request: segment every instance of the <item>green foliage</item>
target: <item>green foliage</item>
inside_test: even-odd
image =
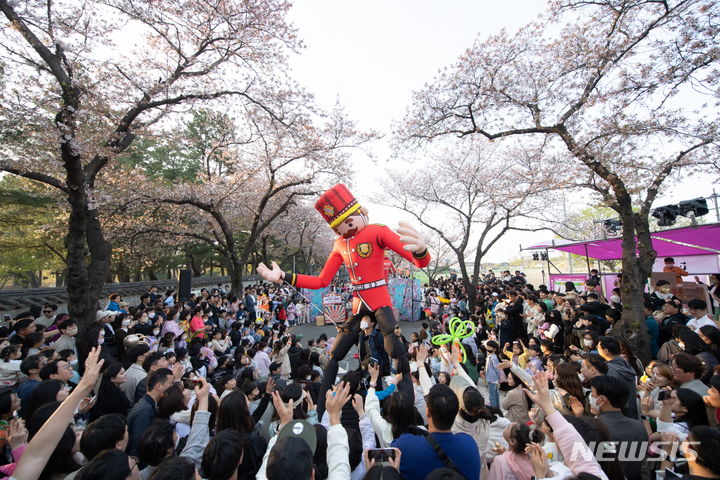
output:
[[[228,148],[235,143],[235,127],[231,119],[227,115],[209,110],[201,109],[194,112],[192,119],[184,125],[182,130],[176,135],[169,135],[161,137],[147,137],[136,140],[126,154],[120,158],[121,164],[130,169],[143,168],[148,179],[153,181],[164,180],[168,182],[199,182],[214,175],[223,175],[231,172],[231,162],[226,157]]]
[[[120,163],[128,169],[135,169],[140,168],[144,169],[147,179],[151,181],[164,180],[168,182],[178,181],[193,182],[197,177],[200,167],[199,163],[184,155],[166,138],[142,138],[135,141],[126,154],[119,158]]]
[[[62,271],[65,266],[64,262],[65,250],[63,243],[63,235],[67,214],[63,204],[55,197],[52,189],[36,182],[6,174],[0,180],[0,208],[4,212],[0,219],[0,277],[3,282],[11,278],[21,285],[39,286],[41,270]]]

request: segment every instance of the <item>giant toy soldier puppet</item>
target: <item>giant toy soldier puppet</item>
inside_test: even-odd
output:
[[[396,233],[386,226],[378,224],[369,224],[367,208],[361,206],[344,184],[338,184],[325,192],[316,202],[315,207],[338,236],[321,273],[318,277],[292,273],[286,275],[274,261],[271,270],[260,262],[257,271],[265,280],[277,283],[287,282],[296,287],[316,289],[328,286],[342,263],[347,267],[352,285],[353,299],[353,316],[343,324],[337,337],[328,363],[325,369],[318,402],[319,414],[324,411],[325,392],[334,384],[338,369],[338,362],[344,358],[351,348],[358,340],[361,318],[366,315],[374,315],[379,329],[384,337],[384,348],[391,357],[397,360],[397,371],[403,373],[403,379],[398,388],[412,396],[412,385],[409,374],[409,365],[405,349],[399,337],[394,334],[396,323],[393,312],[384,269],[385,249],[390,249],[410,261],[419,268],[425,268],[431,261],[422,235],[411,226],[402,221]]]

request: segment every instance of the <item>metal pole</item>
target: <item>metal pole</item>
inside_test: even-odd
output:
[[[591,274],[591,266],[589,260],[589,256],[588,251],[587,244],[584,245],[586,259],[586,263],[588,272],[588,276],[592,275]]]
[[[720,222],[720,210],[718,207],[718,196],[719,196],[715,191],[715,189],[713,189],[713,193],[712,198],[714,203],[716,215],[716,221]]]
[[[549,251],[546,247],[545,252],[546,253],[547,269],[548,275],[549,275],[551,270],[550,269]],[[542,273],[543,281],[544,285],[545,283],[545,279],[544,270]],[[548,278],[548,284],[549,282],[549,276]],[[549,286],[547,283],[546,285],[549,287]]]
[[[603,281],[602,276],[601,262],[599,258],[597,260],[598,271],[598,275],[600,278],[600,283],[599,281],[600,290],[602,295],[605,296]]]

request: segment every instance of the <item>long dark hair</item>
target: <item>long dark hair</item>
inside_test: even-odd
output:
[[[562,362],[555,365],[555,370],[557,377],[555,385],[565,390],[582,403],[585,397],[585,395],[578,373],[576,364],[567,362]]]
[[[510,436],[516,443],[510,447],[515,453],[524,454],[527,446],[531,443],[541,443],[544,439],[544,434],[538,429],[531,429],[526,423],[516,423],[511,427]]]
[[[675,419],[676,422],[686,422],[689,428],[700,425],[708,425],[707,413],[703,399],[699,394],[692,390],[684,388],[680,388],[675,391],[679,402],[689,411]]]
[[[399,438],[399,436],[408,431],[411,426],[418,425],[416,411],[414,404],[414,398],[403,394],[401,390],[396,390],[386,401],[385,409],[386,413],[385,418],[392,426],[392,434],[394,438]]]
[[[524,389],[530,390],[528,386],[516,375],[509,369],[505,370],[507,378],[512,377],[516,385],[510,386],[507,382],[501,383],[501,389],[505,391],[513,390],[518,388],[522,391]],[[523,392],[523,396],[525,397],[527,404],[528,411],[532,406],[532,402],[530,398]]]
[[[169,388],[165,392],[158,402],[157,404],[158,410],[158,417],[163,418],[170,418],[173,414],[187,409],[184,399],[184,389],[182,384],[176,383]]]
[[[471,387],[467,387],[463,392],[463,407],[459,411],[459,415],[465,420],[471,423],[473,423],[479,420],[486,420],[491,422],[495,421],[496,416],[489,411],[485,405],[483,396],[477,388]]]
[[[628,342],[625,338],[618,337],[617,339],[620,344],[621,354],[625,356],[630,366],[635,372],[639,379],[644,373],[638,365],[638,359],[634,354]],[[703,343],[699,338],[698,336],[698,340]]]
[[[612,459],[607,457],[612,452],[604,446],[610,442],[610,435],[608,430],[604,423],[598,419],[586,417],[564,416],[565,419],[572,425],[588,446],[594,446],[595,449],[602,449],[604,461],[599,462],[602,469],[607,476],[609,480],[625,480],[624,474],[616,456]],[[593,450],[593,454],[598,453]]]
[[[232,429],[241,434],[246,441],[255,426],[255,422],[248,409],[247,402],[247,398],[242,391],[236,390],[226,396],[222,401],[219,406],[216,428],[217,432],[227,429]]]
[[[81,466],[75,460],[72,454],[72,450],[76,442],[76,436],[74,431],[68,426],[67,426],[60,440],[55,447],[39,478],[41,480],[49,479],[58,474],[67,474],[79,469]],[[28,422],[28,427],[29,437],[31,440],[45,423],[53,414],[61,403],[56,401],[42,406],[37,409],[30,418]]]

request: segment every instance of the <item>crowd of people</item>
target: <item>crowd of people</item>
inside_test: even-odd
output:
[[[617,327],[624,320],[619,287],[607,299],[591,274],[582,289],[570,283],[560,292],[529,284],[521,272],[489,273],[467,287],[459,278],[442,278],[424,287],[422,319],[410,331],[394,330],[407,351],[409,372],[385,351],[383,337],[372,314],[359,319],[357,368],[340,372],[326,393],[321,388],[325,367],[333,355],[333,337],[323,334],[311,339],[297,333],[297,326],[314,320],[313,306],[293,288],[262,283],[247,287],[241,297],[228,293],[220,286],[179,302],[175,291],[150,290],[133,306],[114,293],[91,325],[81,325],[49,303],[41,311],[18,314],[0,333],[0,461],[0,475],[18,479],[270,479],[454,479],[527,480],[531,478],[630,480],[660,478],[720,478],[718,411],[720,407],[720,331],[716,322],[719,275],[710,276],[711,305],[697,298],[685,304],[660,283],[645,300],[646,322],[633,326],[634,335]],[[464,321],[464,339],[438,344],[431,339],[448,332],[456,317]],[[344,285],[334,285],[346,297],[353,295]]]

